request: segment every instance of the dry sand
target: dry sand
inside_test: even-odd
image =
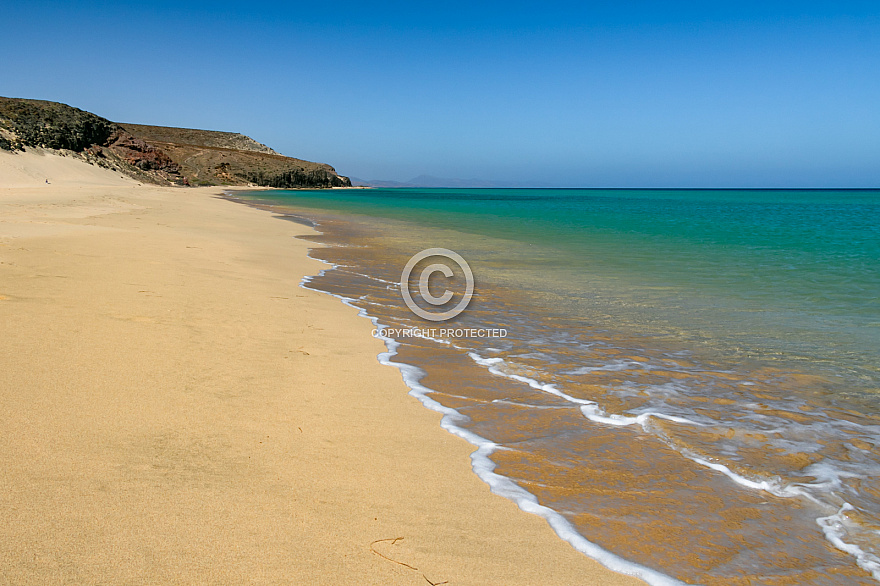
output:
[[[439,428],[439,417],[409,396],[397,370],[377,364],[383,344],[370,336],[371,324],[333,298],[298,287],[301,277],[324,266],[306,257],[307,243],[293,238],[309,228],[273,218],[271,214],[216,198],[217,189],[153,188],[67,157],[0,153],[0,584],[427,584],[640,584],[638,580],[610,572],[560,540],[543,520],[494,495],[470,470],[470,445]]]

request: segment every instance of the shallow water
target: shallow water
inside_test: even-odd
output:
[[[259,192],[245,198],[313,220],[324,234],[312,255],[334,265],[306,286],[344,297],[386,327],[442,327],[414,316],[400,300],[400,270],[412,254],[427,247],[449,247],[467,258],[477,278],[477,294],[468,309],[445,326],[505,328],[505,338],[395,337],[393,361],[419,368],[409,381],[453,414],[447,426],[489,445],[474,467],[488,481],[487,467],[537,499],[560,534],[577,546],[575,535],[604,550],[580,549],[601,559],[604,551],[688,583],[835,584],[872,583],[880,574],[880,476],[877,351],[880,347],[880,198],[876,192],[654,192],[553,190],[373,190],[366,192]]]

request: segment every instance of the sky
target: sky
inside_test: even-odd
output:
[[[262,2],[156,2],[10,2],[3,8],[4,32],[0,37],[0,95],[60,101],[116,121],[242,132],[288,156],[329,163],[342,174],[366,179],[405,180],[421,174],[567,187],[880,187],[880,2],[551,2]]]

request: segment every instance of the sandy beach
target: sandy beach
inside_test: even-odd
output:
[[[637,584],[641,581],[609,571],[558,538],[543,519],[519,511],[513,503],[492,494],[470,469],[472,446],[440,429],[439,417],[410,397],[398,371],[376,362],[384,344],[370,336],[371,324],[334,298],[299,287],[300,279],[324,266],[305,256],[309,243],[293,238],[311,229],[221,198],[219,189],[150,187],[71,158],[32,153],[0,155],[0,480],[0,584],[609,584]]]

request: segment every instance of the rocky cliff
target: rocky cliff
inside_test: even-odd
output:
[[[226,184],[231,185],[252,184],[263,186],[287,188],[294,187],[342,187],[351,185],[349,178],[339,176],[331,166],[283,156],[264,145],[246,136],[235,133],[127,124],[123,123],[118,127],[160,149],[179,165],[181,172],[191,184],[198,185]]]
[[[266,146],[244,135],[236,133],[116,123],[79,109],[55,102],[9,98],[0,98],[0,149],[14,151],[32,147],[56,150],[151,183],[183,185],[251,185],[289,188],[300,187],[317,188],[351,186],[349,178],[338,175],[332,166],[283,156]]]

